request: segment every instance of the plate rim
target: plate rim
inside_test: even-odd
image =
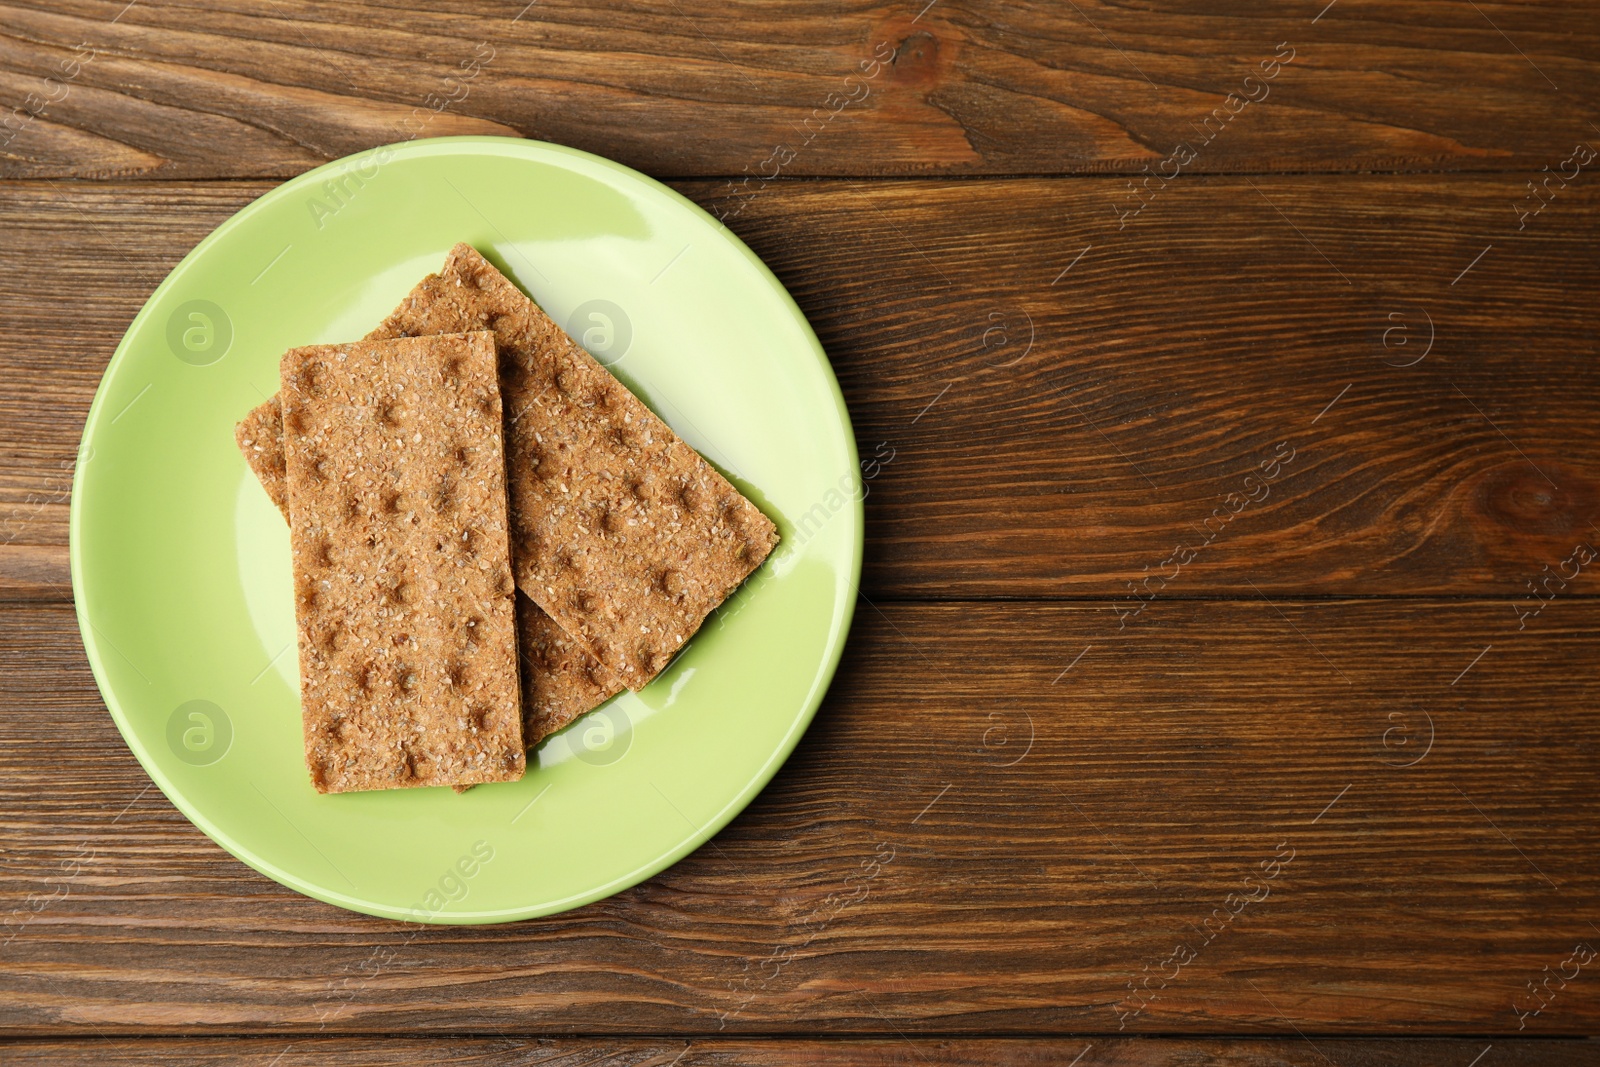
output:
[[[717,812],[676,845],[624,875],[583,892],[531,906],[469,912],[422,914],[351,897],[293,876],[234,842],[161,772],[131,726],[102,665],[103,656],[89,613],[90,590],[83,584],[83,515],[84,463],[75,464],[69,513],[69,560],[75,619],[96,687],[122,739],[153,784],[211,842],[252,869],[299,894],[356,913],[384,919],[431,925],[485,925],[512,922],[565,912],[611,896],[656,875],[704,845],[754,800],[793,753],[832,685],[851,631],[857,596],[844,597],[821,668],[790,728],[762,765]],[[173,266],[143,302],[122,335],[99,380],[84,423],[76,455],[81,457],[98,430],[107,402],[107,382],[128,357],[132,337],[152,314],[151,306],[194,266],[195,261],[248,217],[329,172],[384,152],[423,156],[478,149],[535,162],[566,156],[611,172],[687,208],[739,252],[774,292],[807,341],[831,393],[843,432],[853,486],[848,511],[854,532],[847,588],[859,594],[864,551],[864,493],[853,423],[836,375],[819,338],[785,286],[739,236],[702,207],[660,181],[620,163],[580,149],[535,139],[480,135],[407,140],[378,146],[332,160],[288,179],[250,201],[208,233]]]

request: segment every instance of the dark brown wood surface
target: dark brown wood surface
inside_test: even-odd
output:
[[[1526,583],[1600,533],[1600,364],[1594,359],[1600,285],[1600,187],[1576,185],[1519,233],[1511,177],[1297,176],[1261,184],[1247,177],[1204,178],[1173,187],[1121,231],[1113,212],[1119,178],[780,183],[749,203],[733,225],[789,286],[817,330],[845,390],[863,456],[893,457],[869,486],[867,590],[870,596],[1130,596],[1127,584],[1177,569],[1165,595],[1528,594]],[[0,340],[0,369],[14,384],[0,395],[0,540],[0,579],[15,587],[54,583],[64,591],[67,497],[81,423],[110,351],[147,294],[186,250],[269,183],[28,184],[0,185],[0,225],[21,238],[0,251],[0,292],[13,326]],[[63,304],[38,294],[89,291],[94,302],[71,301],[72,332],[62,330]],[[724,204],[718,185],[688,182],[679,188],[714,209]],[[1273,481],[1245,484],[1264,459],[1293,453]],[[1191,565],[1162,567],[1180,544],[1195,551]],[[1260,497],[1236,513],[1230,493]]]
[[[1520,636],[1506,601],[1362,599],[1329,601],[1184,601],[1121,635],[1101,604],[1029,602],[864,604],[833,690],[796,754],[762,796],[709,846],[637,888],[559,917],[483,929],[421,928],[344,913],[281,888],[225,856],[151,788],[100,707],[68,606],[17,607],[0,622],[11,715],[0,721],[7,897],[45,900],[37,915],[20,914],[0,972],[0,1027],[15,1032],[627,1032],[1221,1032],[1590,1033],[1600,1022],[1600,991],[1584,969],[1534,1018],[1527,985],[1562,967],[1577,943],[1596,943],[1600,876],[1592,852],[1600,802],[1593,788],[1600,600],[1557,602]],[[1177,977],[1142,1005],[1128,985],[1161,970]],[[59,872],[85,845],[94,851],[74,880]],[[1182,943],[1198,958],[1161,966]]]
[[[1365,1039],[1134,1039],[1095,1036],[1036,1039],[937,1039],[913,1044],[905,1038],[827,1039],[786,1037],[753,1039],[454,1038],[438,1039],[187,1039],[62,1041],[30,1040],[0,1046],[17,1067],[115,1063],[169,1067],[213,1067],[220,1063],[253,1067],[370,1067],[418,1064],[476,1067],[587,1067],[597,1064],[643,1067],[785,1067],[801,1062],[833,1067],[899,1067],[919,1063],[948,1067],[1064,1067],[1074,1061],[1112,1067],[1325,1067],[1330,1061],[1345,1067],[1407,1067],[1419,1063],[1467,1063],[1490,1052],[1503,1067],[1588,1065],[1600,1062],[1600,1044],[1581,1040]]]
[[[279,0],[200,5],[118,0],[28,0],[0,5],[0,88],[23,103],[31,90],[47,105],[7,151],[4,174],[31,177],[282,177],[343,154],[414,135],[520,134],[592,150],[660,176],[1042,173],[1152,169],[1181,141],[1195,141],[1194,171],[1542,168],[1594,133],[1586,123],[1600,88],[1600,10],[1593,4],[1439,2],[1435,0],[1253,0],[1229,6],[1193,0],[1132,4],[1079,0],[1066,4],[939,0],[907,4],[626,2],[598,7],[573,0],[434,5],[431,12],[364,4]],[[1230,110],[1204,127],[1234,92]]]
[[[1567,178],[1577,144],[1600,149],[1600,4],[1411,0],[841,4],[585,5],[562,1],[420,4],[0,2],[0,182],[0,1063],[624,1063],[1495,1064],[1600,1062],[1600,792],[1600,589],[1569,561],[1600,538],[1600,207],[1592,162]],[[665,179],[723,219],[773,267],[816,328],[843,386],[870,476],[862,596],[846,657],[814,726],[770,787],[709,846],[633,890],[557,917],[491,928],[414,927],[358,916],[298,896],[228,858],[164,800],[128,753],[93,686],[72,613],[66,525],[73,463],[88,403],[120,335],[163,275],[217,224],[289,175],[375,143],[467,132],[537,136],[596,151]]]

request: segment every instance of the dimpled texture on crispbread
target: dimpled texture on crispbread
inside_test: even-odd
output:
[[[279,396],[274,396],[249,412],[236,426],[235,435],[236,444],[274,505],[288,517],[288,504],[285,465],[282,441],[282,422]]]
[[[530,747],[622,690],[623,684],[556,624],[539,606],[524,595],[517,596],[518,640],[521,653],[525,744]],[[281,405],[277,394],[251,411],[236,429],[236,441],[252,470],[287,522],[289,515],[284,472]]]
[[[519,592],[517,602],[520,641],[523,660],[523,707],[525,740],[530,747],[622,691],[624,685],[573,639],[531,599]]]
[[[492,336],[476,334],[294,348],[282,359],[282,412],[302,690],[301,699],[306,757],[313,784],[321,792],[497,782],[518,779],[525,769],[513,585],[510,569],[501,409]]]
[[[524,742],[528,749],[624,689],[623,684],[575,641],[531,599],[519,592],[516,597],[517,634],[521,663]],[[270,404],[275,446],[266,450],[275,453],[279,464],[278,489],[284,492],[282,473],[281,413],[276,396]],[[286,499],[279,506],[287,521],[288,511]],[[252,464],[259,477],[261,469]]]
[[[508,418],[508,461],[517,585],[631,689],[643,688],[717,607],[766,557],[778,541],[775,525],[474,249],[464,244],[454,247],[441,273],[425,279],[371,337],[391,337],[479,329],[493,330],[498,343]]]

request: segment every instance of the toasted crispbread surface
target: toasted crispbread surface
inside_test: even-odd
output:
[[[522,672],[524,743],[529,748],[624,689],[623,684],[565,632],[535,603],[520,593],[517,598],[518,641]],[[282,435],[282,414],[278,395],[249,412],[236,431],[236,440],[248,463],[285,519],[289,519]]]
[[[441,273],[427,277],[371,337],[397,337],[476,329],[492,329],[498,342],[508,417],[508,461],[517,583],[553,619],[631,689],[640,689],[657,674],[716,607],[766,558],[778,540],[774,524],[474,249],[462,243],[452,250]]]
[[[288,517],[288,503],[282,433],[281,407],[279,397],[275,395],[252,410],[237,424],[235,432],[236,444],[271,500]]]
[[[563,630],[561,626],[530,599],[519,592],[517,606],[522,665],[524,736],[530,747],[622,691],[625,686]]]
[[[452,250],[442,271],[422,281],[368,340],[490,329],[499,344],[502,387],[508,418],[507,457],[516,584],[578,642],[630,688],[639,689],[658,673],[706,618],[768,555],[779,539],[772,523],[474,249],[462,243]],[[274,417],[275,398],[250,413],[262,453],[244,452],[271,495],[272,460],[266,430]]]
[[[499,391],[493,337],[482,333],[295,348],[283,356],[281,401],[302,686],[301,699],[307,764],[315,787],[322,793],[430,785],[466,785],[519,779],[525,767]]]
[[[530,598],[519,592],[515,598],[521,672],[524,742],[528,749],[620,692],[625,686],[574,640]],[[276,396],[270,403],[274,437],[279,467],[277,492],[285,492],[282,474],[281,412]],[[286,499],[279,506],[287,521],[288,511]],[[263,469],[252,465],[259,478]]]

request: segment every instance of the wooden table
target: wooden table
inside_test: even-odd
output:
[[[1110,0],[716,4],[451,1],[432,11],[303,1],[11,0],[0,12],[0,250],[0,910],[0,1059],[8,1063],[704,1063],[1431,1064],[1600,1063],[1600,823],[1597,792],[1600,496],[1600,4],[1485,0]],[[89,676],[72,609],[66,549],[70,474],[85,412],[114,345],[156,283],[209,230],[278,182],[330,158],[395,139],[467,133],[519,134],[589,149],[664,179],[721,217],[770,264],[812,321],[843,384],[870,482],[862,595],[844,662],[809,735],[765,793],[708,847],[631,891],[558,917],[493,928],[422,928],[350,914],[296,895],[231,860],[154,790],[120,739]]]

